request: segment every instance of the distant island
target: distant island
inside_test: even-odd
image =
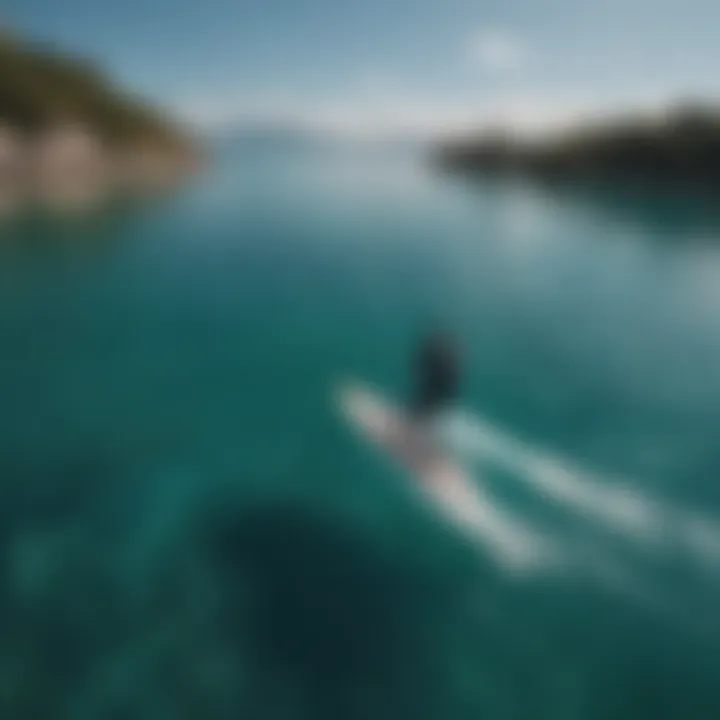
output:
[[[703,106],[683,106],[652,117],[634,117],[593,126],[578,127],[542,140],[523,140],[501,131],[442,142],[435,150],[434,158],[441,167],[472,173],[514,175],[542,180],[566,181],[624,182],[645,187],[671,187],[710,190],[720,190],[720,109]]]
[[[87,194],[121,191],[134,192],[167,185],[177,181],[197,166],[200,155],[198,147],[186,132],[160,112],[119,87],[90,62],[45,46],[23,40],[8,31],[0,31],[0,200],[21,196],[25,199],[79,200]]]

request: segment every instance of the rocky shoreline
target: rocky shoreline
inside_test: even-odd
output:
[[[138,143],[113,148],[89,128],[77,125],[57,126],[31,136],[8,125],[0,124],[0,217],[28,206],[77,209],[92,205],[114,195],[142,195],[167,189],[183,181],[200,166],[201,160],[198,148],[178,144]]]
[[[67,53],[51,44],[23,38],[0,25],[0,214],[7,214],[18,208],[40,206],[78,208],[119,195],[144,194],[171,186],[187,177],[201,163],[198,144],[166,112],[140,98],[105,74],[95,61]]]

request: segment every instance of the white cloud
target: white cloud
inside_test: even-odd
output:
[[[525,67],[528,56],[528,47],[519,37],[508,31],[497,29],[483,29],[472,38],[468,50],[471,60],[488,73],[496,75],[505,75],[516,74]]]

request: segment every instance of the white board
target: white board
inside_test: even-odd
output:
[[[468,529],[473,536],[481,539],[503,565],[518,570],[526,570],[540,561],[547,551],[541,539],[527,530],[523,525],[497,508],[465,470],[443,451],[442,447],[409,420],[402,412],[369,388],[356,384],[348,384],[340,388],[338,401],[342,411],[353,426],[365,437],[384,451],[410,473],[420,488],[443,509],[445,513]]]
[[[348,385],[340,390],[340,405],[347,417],[362,433],[415,475],[424,484],[431,485],[444,482],[447,474],[463,475],[462,471],[453,465],[445,456],[438,443],[434,442],[430,432],[415,425],[401,412],[370,389],[357,385]]]

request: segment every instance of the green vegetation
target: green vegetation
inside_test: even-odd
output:
[[[115,146],[136,145],[142,143],[183,147],[186,141],[181,132],[170,124],[166,118],[142,102],[120,89],[93,65],[85,60],[69,56],[54,49],[21,41],[4,31],[0,36],[0,124],[6,124],[28,134],[34,134],[48,128],[67,123],[79,123],[86,126],[101,139]]]
[[[603,126],[581,128],[562,137],[535,143],[524,142],[502,135],[484,136],[446,143],[438,149],[438,160],[444,166],[456,169],[489,173],[513,173],[557,180],[623,180],[654,184],[720,187],[720,111],[708,107],[688,106],[667,113],[661,117],[650,119],[631,119]]]

